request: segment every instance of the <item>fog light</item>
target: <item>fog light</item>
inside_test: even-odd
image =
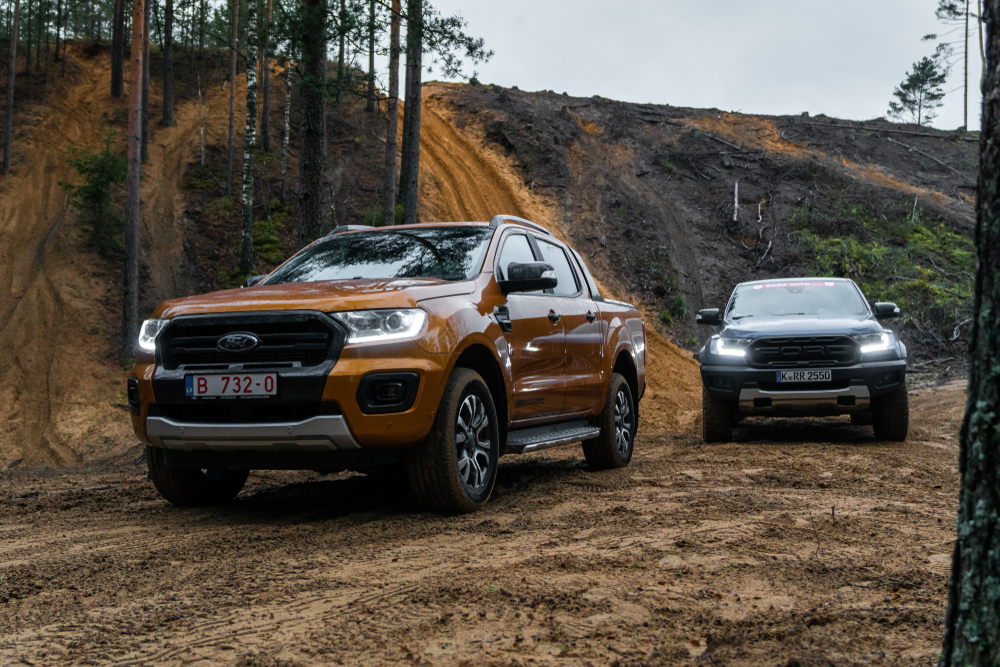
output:
[[[402,402],[405,395],[405,388],[402,382],[385,382],[376,385],[374,393],[375,402],[383,404],[396,404]]]
[[[837,400],[837,404],[841,406],[852,406],[856,405],[856,396],[839,396]]]
[[[770,408],[772,405],[772,398],[754,398],[754,408]]]
[[[127,393],[128,403],[132,414],[139,415],[141,410],[141,403],[138,382],[134,377],[127,380]]]

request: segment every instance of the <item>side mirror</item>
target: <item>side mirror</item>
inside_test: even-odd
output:
[[[701,325],[712,326],[718,326],[722,324],[722,321],[720,315],[720,309],[704,309],[698,312],[696,316],[696,323]]]
[[[265,278],[266,278],[266,274],[264,275],[258,275],[249,277],[244,281],[243,288],[255,286]]]
[[[898,306],[894,303],[876,303],[874,306],[874,314],[877,319],[892,319],[900,316],[901,312]]]
[[[558,283],[557,276],[553,267],[549,264],[538,262],[528,263],[510,263],[506,270],[506,280],[497,281],[503,295],[518,292],[528,292],[555,288]]]

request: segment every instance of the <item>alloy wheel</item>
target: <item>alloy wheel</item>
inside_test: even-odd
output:
[[[619,457],[626,461],[629,457],[633,446],[633,412],[631,406],[631,401],[627,391],[627,387],[623,385],[618,390],[615,402],[615,442]]]
[[[455,428],[456,462],[459,476],[465,486],[474,494],[483,490],[490,479],[491,455],[490,423],[485,404],[476,394],[470,394],[463,401],[458,411]]]

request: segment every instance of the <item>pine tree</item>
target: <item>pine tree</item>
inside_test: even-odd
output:
[[[4,175],[8,173],[10,168],[10,161],[14,104],[14,87],[16,68],[16,53],[18,29],[20,14],[20,0],[15,0],[11,25],[8,65],[7,88],[7,99],[4,131],[2,168],[0,174]]]
[[[376,39],[376,0],[370,0],[369,14],[368,33],[369,66],[366,111],[371,112],[375,111],[375,61]]]
[[[325,154],[325,109],[326,87],[325,55],[327,43],[324,18],[326,9],[324,0],[303,0],[302,17],[301,45],[302,50],[301,77],[299,81],[300,127],[299,180],[299,246],[303,247],[319,237],[322,228],[324,204],[323,181],[323,165]]]
[[[253,253],[253,177],[256,130],[257,55],[255,50],[258,40],[256,20],[256,0],[248,0],[248,8],[246,30],[246,121],[244,141],[244,159],[241,214],[242,222],[242,236],[239,269],[244,274],[251,274],[254,268]]]
[[[1000,470],[1000,0],[985,0],[985,16],[987,31],[987,84],[983,110],[978,182],[976,234],[978,265],[975,286],[973,322],[970,334],[970,364],[967,406],[961,432],[959,469],[961,477],[956,539],[953,556],[941,667],[991,667],[1000,663]]]
[[[273,6],[273,0],[266,0],[266,9],[265,24],[263,32],[263,44],[261,53],[263,94],[261,120],[261,147],[264,153],[271,153],[270,132],[271,92],[271,47],[270,40]]]
[[[417,220],[419,169],[420,116],[422,99],[423,14],[423,0],[407,0],[407,19],[405,96],[400,183],[400,195],[404,208],[404,217],[403,224],[415,224]]]
[[[936,109],[942,106],[941,101],[945,94],[942,88],[946,80],[946,74],[935,59],[926,57],[914,64],[913,69],[896,89],[893,94],[898,101],[890,101],[888,115],[893,118],[915,122],[918,126],[928,123],[936,117]]]
[[[162,47],[164,63],[163,84],[163,97],[162,122],[165,127],[174,125],[173,58],[173,29],[174,9],[173,0],[166,0],[164,15],[164,29]]]
[[[150,78],[149,73],[149,48],[150,12],[152,0],[145,0],[143,39],[143,66],[141,83],[142,87],[142,105],[141,128],[142,135],[141,146],[141,159],[143,163],[148,162],[148,147],[149,131],[148,127]]]
[[[384,174],[384,186],[382,211],[384,224],[391,225],[395,223],[396,196],[396,180],[398,120],[399,86],[400,20],[401,9],[400,0],[392,0],[390,24],[389,71],[389,90],[387,104],[387,129]]]
[[[956,63],[957,58],[961,58],[963,66],[964,127],[968,127],[969,97],[969,75],[970,25],[973,20],[978,24],[980,40],[980,49],[982,53],[982,36],[981,1],[976,5],[980,13],[973,13],[971,0],[938,0],[936,15],[939,21],[951,28],[947,35],[958,33],[957,39],[950,41],[939,41],[938,52],[944,66],[948,69]],[[924,36],[924,41],[940,39],[936,33]],[[959,52],[958,56],[953,55],[957,46]],[[984,66],[986,54],[982,54]]]
[[[123,365],[136,358],[138,339],[138,283],[140,247],[139,240],[140,220],[141,138],[142,88],[144,26],[144,0],[134,0],[132,11],[132,22],[131,61],[128,112],[128,138],[125,204],[125,259],[123,273],[123,313],[121,329],[121,353]]]
[[[237,61],[237,42],[240,0],[231,0],[231,37],[229,46],[230,52],[230,70],[229,74],[230,94],[229,117],[229,128],[227,152],[227,167],[226,196],[232,198],[234,159],[234,140],[235,96]]]

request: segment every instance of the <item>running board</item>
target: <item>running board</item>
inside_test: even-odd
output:
[[[514,431],[508,433],[506,451],[521,454],[578,442],[598,436],[601,432],[598,427],[590,426],[586,420],[572,422],[525,429]]]

